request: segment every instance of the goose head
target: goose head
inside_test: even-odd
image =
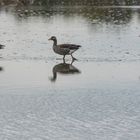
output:
[[[52,36],[52,37],[47,40],[57,41],[55,40],[57,40],[55,36]]]

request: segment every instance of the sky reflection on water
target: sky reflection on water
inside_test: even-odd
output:
[[[41,7],[30,7],[21,9],[1,9],[0,14],[0,44],[4,44],[7,46],[2,50],[0,50],[0,113],[0,139],[12,139],[16,140],[23,139],[23,140],[32,139],[66,140],[67,138],[71,140],[77,139],[78,140],[110,140],[114,139],[123,140],[138,140],[140,137],[140,125],[139,121],[140,115],[140,109],[139,105],[140,99],[140,67],[139,63],[140,59],[140,11],[138,7],[125,7],[121,8],[115,7],[53,7],[49,8]],[[52,43],[48,42],[48,38],[53,35],[57,36],[59,43],[75,43],[83,46],[73,55],[79,60],[70,65],[71,58],[67,56],[66,61],[67,64],[63,64],[62,57],[54,53],[52,49]]]
[[[55,8],[53,7],[49,8],[41,7],[32,7],[28,8],[6,10],[2,10],[0,14],[1,19],[0,26],[1,33],[0,37],[1,37],[0,41],[7,46],[2,56],[6,59],[39,59],[48,61],[52,60],[56,57],[58,58],[59,56],[53,54],[50,42],[48,42],[48,38],[53,35],[57,36],[58,40],[58,43],[71,43],[80,44],[83,46],[79,52],[76,52],[76,56],[82,61],[121,61],[119,60],[130,61],[139,60],[140,58],[139,48],[140,40],[140,12],[139,8],[131,7],[124,8],[102,7],[59,7]]]

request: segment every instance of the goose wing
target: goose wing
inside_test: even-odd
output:
[[[80,48],[81,46],[80,45],[70,44],[61,44],[57,46],[61,47],[60,48],[72,50],[76,50]]]

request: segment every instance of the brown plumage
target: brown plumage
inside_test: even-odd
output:
[[[57,45],[57,40],[55,36],[53,36],[48,40],[52,40],[54,43],[53,44],[53,48],[54,52],[60,55],[63,55],[63,61],[65,59],[65,55],[71,55],[72,59],[72,60],[76,60],[76,58],[74,58],[72,54],[81,47],[80,45],[72,44],[63,44]]]

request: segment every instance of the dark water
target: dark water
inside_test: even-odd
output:
[[[15,140],[35,140],[86,140],[110,140],[114,139],[119,140],[136,140],[140,139],[140,125],[139,121],[140,115],[140,108],[139,104],[140,100],[140,46],[140,7],[136,6],[130,7],[126,6],[120,7],[115,7],[67,6],[56,6],[52,7],[24,7],[20,8],[6,7],[1,7],[0,16],[0,43],[6,45],[5,49],[0,50],[0,112],[0,139]],[[66,64],[63,64],[62,57],[54,53],[52,49],[52,42],[48,42],[48,38],[54,34],[58,39],[58,43],[73,43],[83,45],[74,55],[78,60],[72,64],[69,56],[66,57]]]
[[[50,6],[55,5],[72,5],[70,6],[77,5],[88,5],[92,6],[90,5],[94,6],[96,5],[97,6],[114,5],[112,6],[117,5],[140,5],[140,4],[139,0],[69,0],[71,1],[67,0],[17,0],[19,1],[15,0],[2,0],[1,2],[0,0],[0,5],[15,4],[19,6],[24,5],[28,6],[29,5],[52,5]]]

